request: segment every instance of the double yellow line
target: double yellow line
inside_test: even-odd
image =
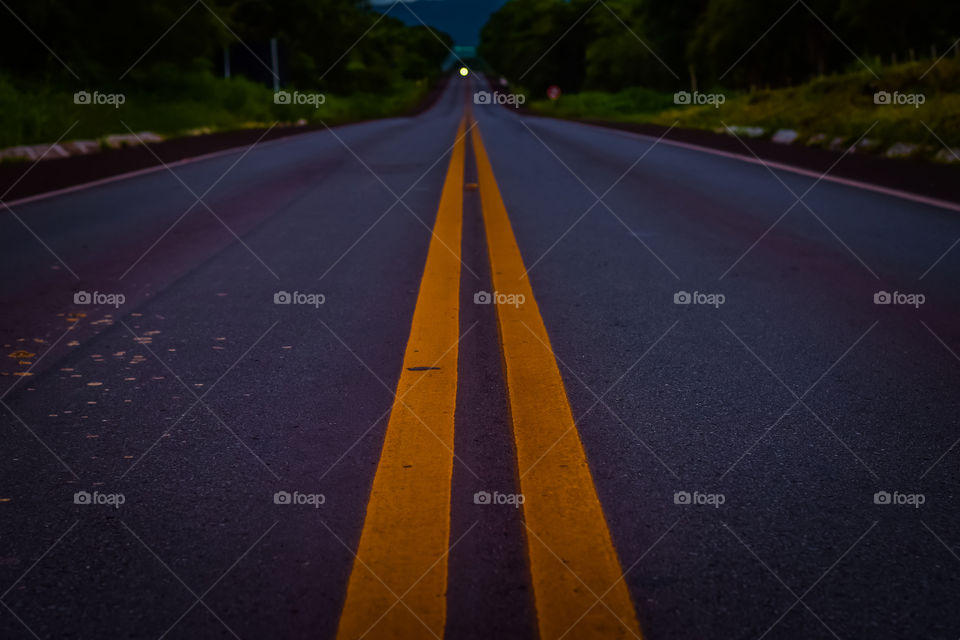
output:
[[[396,393],[339,624],[338,638],[443,638],[445,625],[459,333],[460,255],[467,128],[468,114],[460,123],[449,164]],[[469,132],[475,156],[494,290],[524,295],[525,304],[496,306],[513,432],[516,446],[531,575],[540,635],[543,639],[641,638],[639,626],[570,408],[562,380],[478,126],[474,123]]]

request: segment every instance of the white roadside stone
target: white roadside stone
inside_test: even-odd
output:
[[[784,144],[793,144],[799,136],[797,131],[790,129],[780,129],[774,133],[771,139],[773,143]]]
[[[935,161],[953,164],[954,163],[960,163],[960,148],[950,148],[948,149],[941,149],[935,154],[934,159]]]
[[[144,142],[147,143],[158,143],[164,141],[164,137],[152,132],[148,131],[138,132],[137,136]]]
[[[110,148],[115,149],[126,147],[138,146],[142,142],[133,134],[113,134],[107,136],[103,139],[105,144]]]
[[[164,138],[152,132],[141,132],[136,134],[113,134],[105,137],[104,141],[107,146],[114,149],[128,147],[138,146],[145,143],[153,143],[162,142]]]
[[[69,153],[60,144],[40,144],[38,145],[21,145],[0,150],[0,160],[23,160],[36,161],[41,159],[45,160],[55,158],[69,157]]]
[[[916,154],[920,147],[916,144],[900,142],[896,142],[885,152],[885,156],[891,158],[902,158],[909,157]]]
[[[744,136],[752,138],[757,138],[763,136],[766,131],[763,127],[730,125],[726,128],[728,133],[738,136]]]
[[[59,144],[55,144],[51,145],[47,144],[41,144],[39,145],[34,145],[30,147],[38,159],[47,159],[68,157],[69,153]]]
[[[36,156],[32,148],[21,145],[0,150],[0,160],[35,160]]]
[[[828,149],[835,151],[842,151],[847,149],[846,138],[837,136],[832,139],[828,145]]]
[[[101,149],[100,144],[95,140],[74,140],[66,142],[62,145],[67,152],[71,155],[84,155],[97,152]]]

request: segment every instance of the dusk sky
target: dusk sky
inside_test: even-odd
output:
[[[492,13],[507,0],[416,0],[408,3],[401,2],[392,7],[390,14],[408,24],[419,24],[416,15],[426,24],[450,34],[458,45],[474,46],[478,43],[480,30]],[[393,0],[370,0],[379,11],[389,9],[394,4]],[[407,5],[409,10],[403,6]]]

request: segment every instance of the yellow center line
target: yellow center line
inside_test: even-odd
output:
[[[458,364],[460,267],[465,140],[465,119],[460,122],[441,196],[398,385],[351,575],[337,635],[340,639],[371,638],[416,638],[443,637],[446,615],[447,557],[450,528],[450,506]]]
[[[520,472],[520,488],[525,497],[523,512],[528,533],[527,546],[541,640],[553,640],[563,637],[574,639],[640,638],[641,634],[631,599],[622,578],[622,569],[595,488],[550,341],[531,288],[517,242],[477,125],[471,130],[494,288],[498,294],[522,294],[523,304],[498,304],[496,308],[511,416]]]

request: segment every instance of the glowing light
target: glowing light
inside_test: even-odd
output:
[[[469,69],[465,66],[460,68],[459,73],[461,76],[466,77],[469,73]]]

